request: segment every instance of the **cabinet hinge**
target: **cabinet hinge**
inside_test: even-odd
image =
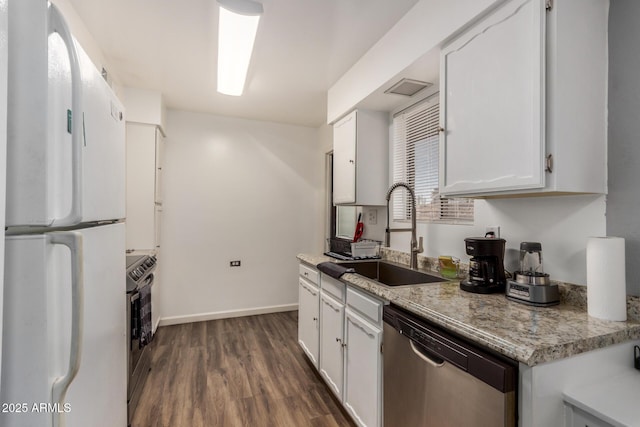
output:
[[[546,10],[549,11],[552,9],[553,5],[553,0],[546,0]]]
[[[551,154],[546,155],[546,159],[545,172],[552,173],[553,171],[553,159]]]

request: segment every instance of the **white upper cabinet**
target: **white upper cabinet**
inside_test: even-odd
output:
[[[155,204],[161,206],[163,202],[163,175],[164,153],[164,146],[165,142],[164,137],[161,132],[159,127],[156,127],[155,132],[156,132],[155,147],[155,179],[154,198]]]
[[[606,193],[607,24],[608,0],[565,0],[552,2],[551,10],[546,10],[546,0],[510,0],[501,5],[443,48],[441,54],[441,111],[440,190],[443,195],[486,196],[543,193]]]
[[[337,205],[343,204],[354,205],[384,205],[388,180],[388,155],[389,121],[387,113],[367,110],[355,110],[333,125],[333,202]]]
[[[159,246],[159,231],[162,208],[161,175],[162,165],[158,162],[162,161],[163,137],[157,126],[147,124],[127,122],[126,127],[126,155],[127,160],[126,169],[127,173],[126,180],[127,185],[126,202],[126,241],[128,250],[157,250]]]

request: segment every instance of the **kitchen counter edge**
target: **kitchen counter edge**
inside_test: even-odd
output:
[[[341,280],[386,300],[471,341],[489,348],[503,355],[530,366],[565,358],[589,351],[640,338],[640,322],[633,321],[621,322],[606,321],[589,317],[585,309],[564,304],[548,308],[533,307],[508,300],[501,294],[483,295],[467,293],[459,290],[458,282],[446,281],[430,284],[395,287],[385,286],[356,274],[344,274]],[[303,253],[296,256],[298,260],[315,267],[325,261],[337,262],[330,257]],[[464,313],[473,310],[473,315],[465,318]],[[547,324],[546,331],[537,330]],[[550,327],[557,322],[563,322],[554,328]],[[526,320],[513,324],[519,318]],[[441,300],[439,294],[446,297]]]

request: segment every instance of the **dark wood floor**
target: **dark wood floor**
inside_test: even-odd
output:
[[[294,427],[315,426],[355,426],[342,412],[338,404],[330,397],[330,392],[312,370],[297,342],[297,311],[289,312],[195,323],[158,328],[153,344],[152,369],[145,385],[142,397],[133,418],[132,427],[290,426]]]

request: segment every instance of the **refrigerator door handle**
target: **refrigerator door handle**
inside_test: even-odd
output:
[[[71,296],[72,302],[71,325],[71,339],[69,363],[66,374],[54,380],[52,387],[52,403],[57,404],[61,409],[67,391],[69,386],[75,377],[80,367],[83,330],[84,298],[83,244],[82,234],[71,231],[50,232],[47,235],[51,244],[58,245],[63,245],[68,247],[71,253]],[[54,412],[53,427],[58,427],[62,425],[60,418],[61,411]]]
[[[48,9],[48,34],[58,33],[65,44],[69,58],[71,71],[72,99],[71,105],[72,111],[71,123],[72,143],[72,187],[70,211],[66,217],[54,219],[51,226],[64,226],[75,225],[81,222],[82,218],[82,162],[84,138],[84,123],[82,103],[82,78],[78,55],[72,35],[62,15],[56,7],[50,3]]]

